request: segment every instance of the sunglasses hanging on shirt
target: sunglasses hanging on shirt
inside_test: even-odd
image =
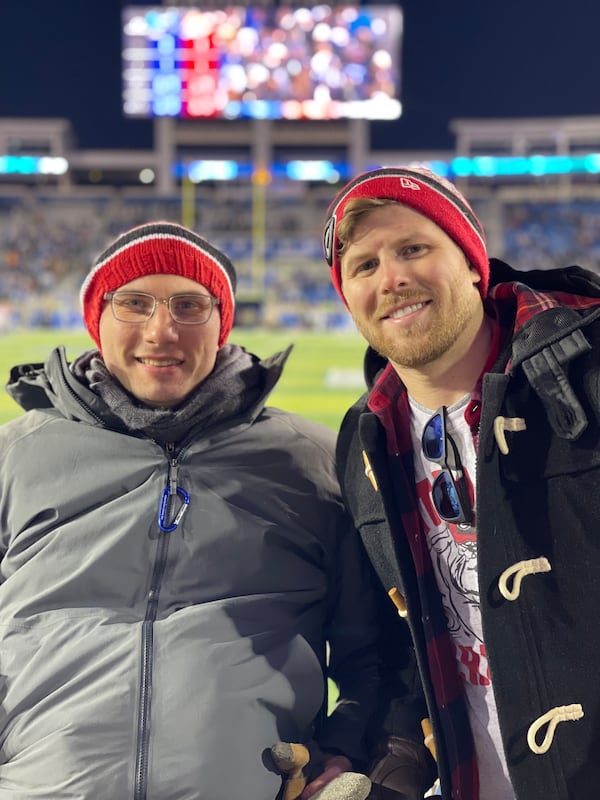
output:
[[[474,520],[463,467],[457,445],[447,429],[446,422],[446,407],[442,406],[426,423],[422,436],[422,448],[425,458],[440,465],[442,470],[436,477],[432,486],[432,500],[438,515],[444,520],[458,525],[471,526]]]

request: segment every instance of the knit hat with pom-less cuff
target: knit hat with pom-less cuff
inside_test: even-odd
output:
[[[331,277],[338,294],[344,300],[341,277],[341,266],[337,229],[347,203],[350,199],[365,198],[391,199],[409,207],[436,223],[462,250],[471,265],[481,277],[478,287],[482,298],[486,297],[489,284],[489,264],[483,227],[466,199],[453,184],[427,169],[419,167],[396,167],[377,169],[360,175],[348,183],[336,196],[328,208],[323,236],[323,245],[326,259],[331,269]]]
[[[82,285],[80,295],[85,325],[94,342],[100,349],[99,326],[105,294],[116,290],[133,280],[146,275],[163,274],[179,275],[197,282],[219,300],[220,324],[219,348],[225,343],[233,326],[237,278],[234,266],[226,256],[207,241],[192,231],[178,224],[169,222],[153,222],[130,229],[121,235],[99,255]]]

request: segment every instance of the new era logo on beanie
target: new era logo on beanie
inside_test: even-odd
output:
[[[225,255],[196,233],[176,223],[164,222],[152,222],[134,228],[124,233],[99,255],[83,283],[80,294],[85,325],[96,345],[100,348],[99,324],[104,302],[104,295],[139,277],[156,274],[167,274],[180,275],[202,284],[219,302],[220,324],[219,347],[225,343],[233,326],[237,277],[234,266]]]
[[[419,191],[421,186],[408,178],[404,177],[400,177],[400,184],[403,189],[404,188]]]
[[[348,183],[336,196],[328,208],[323,236],[323,246],[326,260],[330,267],[333,284],[344,302],[341,277],[341,268],[337,230],[348,200],[359,198],[375,198],[392,200],[410,207],[436,223],[461,249],[470,263],[481,277],[478,287],[482,298],[487,295],[489,280],[489,264],[483,227],[466,199],[453,184],[427,169],[419,167],[398,167],[377,169],[360,175]]]

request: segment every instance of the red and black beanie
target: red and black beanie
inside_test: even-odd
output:
[[[482,297],[486,298],[489,282],[489,264],[483,227],[466,199],[451,182],[422,167],[386,167],[363,173],[348,183],[335,197],[327,211],[323,237],[325,257],[331,269],[332,281],[341,298],[345,301],[342,287],[337,228],[343,216],[345,207],[349,200],[357,198],[370,198],[389,199],[410,207],[431,220],[447,233],[464,253],[469,262],[481,277],[478,287]]]
[[[233,326],[237,277],[234,266],[225,255],[203,238],[185,227],[172,222],[152,222],[131,229],[122,234],[100,254],[82,285],[80,295],[85,326],[99,348],[99,324],[105,293],[113,291],[139,277],[156,274],[173,274],[188,278],[201,284],[219,301],[220,325],[219,348],[225,343]]]

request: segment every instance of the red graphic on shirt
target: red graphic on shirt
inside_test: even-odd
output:
[[[490,686],[490,676],[485,644],[481,643],[475,648],[462,645],[457,645],[457,661],[459,665],[459,672],[463,679],[474,685]]]
[[[487,661],[480,625],[476,530],[470,527],[464,528],[441,519],[436,511],[432,501],[431,482],[439,471],[433,474],[431,480],[427,478],[418,481],[416,486],[419,505],[432,561],[441,595],[449,631],[457,649],[457,658],[464,678],[473,684],[489,685],[489,678]],[[472,483],[465,468],[465,477],[472,495]]]

